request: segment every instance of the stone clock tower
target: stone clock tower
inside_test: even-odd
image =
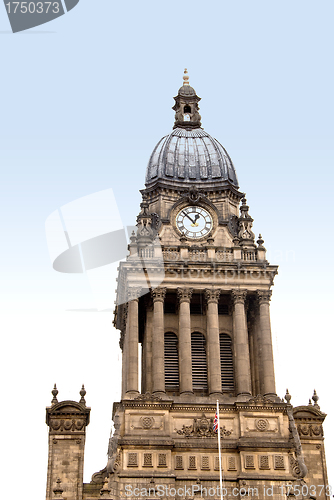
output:
[[[91,483],[83,485],[83,496],[66,496],[66,479],[61,497],[56,483],[57,498],[93,499],[97,498],[124,499],[220,497],[219,486],[220,482],[217,435],[212,428],[218,399],[219,400],[223,487],[226,497],[254,496],[258,498],[285,498],[290,489],[296,498],[325,498],[325,490],[320,491],[319,485],[327,485],[322,426],[325,414],[320,411],[317,394],[307,406],[292,408],[288,391],[283,401],[276,393],[270,319],[271,288],[278,268],[266,261],[266,252],[261,234],[256,241],[245,196],[240,190],[234,165],[225,148],[201,128],[198,103],[200,99],[190,84],[185,70],[184,82],[175,98],[175,124],[172,132],[160,140],[152,152],[147,168],[140,213],[137,219],[137,231],[132,234],[128,257],[119,267],[115,326],[120,332],[120,346],[122,350],[122,400],[113,409],[114,432],[109,443],[107,468],[93,475]],[[297,495],[302,486],[306,495]]]

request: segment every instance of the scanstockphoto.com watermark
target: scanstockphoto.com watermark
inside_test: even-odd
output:
[[[252,496],[257,497],[259,496],[259,492],[257,488],[232,488],[231,493],[224,486],[221,491],[220,486],[207,488],[197,484],[189,486],[184,485],[184,486],[175,488],[165,484],[163,485],[155,485],[154,487],[146,488],[133,487],[133,485],[127,484],[125,487],[125,496],[129,498],[145,498],[149,497],[153,498],[158,497],[168,497],[175,498],[176,496],[183,497],[194,497],[194,495],[206,498],[221,498],[221,496],[233,496],[237,497],[242,496]]]
[[[154,498],[169,497],[174,498],[177,496],[185,498],[187,497],[192,498],[195,496],[205,498],[250,497],[262,498],[271,497],[277,494],[285,498],[290,495],[296,495],[308,498],[313,495],[314,496],[324,494],[329,497],[332,495],[332,487],[329,485],[283,484],[278,486],[268,485],[263,485],[260,487],[244,487],[220,488],[220,486],[214,487],[205,487],[198,484],[194,484],[190,486],[174,487],[164,484],[157,485],[148,488],[142,487],[135,487],[128,483],[125,487],[125,496],[128,498]]]

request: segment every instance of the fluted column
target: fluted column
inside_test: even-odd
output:
[[[264,291],[257,290],[259,305],[259,328],[260,330],[258,338],[259,342],[259,347],[262,369],[261,377],[262,379],[260,384],[263,391],[263,395],[276,395],[275,382],[274,367],[272,343],[270,316],[270,307],[269,305],[272,293],[270,290]]]
[[[180,393],[192,393],[192,371],[191,348],[191,333],[190,310],[190,302],[192,294],[192,289],[186,289],[178,288],[179,306],[179,362],[180,384]]]
[[[220,290],[215,290],[205,289],[205,295],[207,303],[207,335],[208,357],[207,361],[208,365],[209,394],[214,394],[221,393],[222,389],[221,384],[220,348],[219,333],[218,303],[220,292]]]
[[[128,330],[125,335],[128,335],[128,339],[126,347],[127,355],[126,370],[127,374],[126,389],[126,393],[138,393],[138,341],[139,343],[138,332],[139,328],[138,321],[138,305],[140,293],[140,288],[134,287],[129,289],[128,294]]]
[[[165,382],[164,359],[164,300],[166,293],[166,288],[155,288],[151,293],[153,300],[153,327],[152,350],[153,380],[153,393],[161,392],[165,392]]]
[[[237,395],[247,394],[251,394],[251,386],[250,363],[249,349],[247,325],[245,307],[245,299],[248,291],[232,290],[232,298],[234,303],[233,322],[233,333],[234,341],[236,377],[236,389]]]

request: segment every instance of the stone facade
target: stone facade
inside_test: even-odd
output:
[[[137,220],[138,232],[131,234],[128,259],[120,264],[114,325],[120,332],[120,346],[122,350],[122,401],[114,403],[113,416],[115,431],[109,442],[108,463],[104,469],[94,474],[89,484],[82,484],[84,432],[90,412],[83,404],[71,402],[55,403],[47,411],[47,421],[50,427],[50,450],[47,499],[91,500],[102,497],[116,500],[124,498],[173,498],[219,497],[220,471],[217,434],[213,426],[218,401],[219,410],[222,480],[225,496],[268,498],[278,499],[293,493],[297,500],[308,497],[325,499],[326,490],[319,487],[327,484],[322,425],[325,415],[320,410],[316,393],[308,406],[292,408],[288,391],[284,401],[276,395],[270,320],[271,289],[278,267],[268,263],[261,234],[256,242],[245,196],[238,189],[234,167],[226,152],[218,142],[201,132],[198,111],[198,97],[186,77],[175,101],[176,120],[173,134],[155,149],[149,163],[146,188],[142,192],[141,210]]]

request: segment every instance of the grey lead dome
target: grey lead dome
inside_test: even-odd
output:
[[[148,186],[159,180],[165,180],[172,181],[176,184],[188,182],[192,184],[207,182],[216,185],[224,181],[228,182],[238,189],[238,183],[235,169],[231,159],[224,147],[201,128],[196,128],[192,130],[187,130],[184,128],[175,128],[171,134],[167,135],[160,140],[154,149],[149,161],[146,172],[146,185]]]

